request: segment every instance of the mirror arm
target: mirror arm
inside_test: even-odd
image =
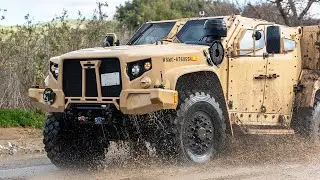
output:
[[[254,49],[256,49],[255,45],[256,47],[255,39],[256,41],[255,37],[256,31],[259,26],[266,25],[275,25],[275,23],[260,23],[258,24],[254,27],[252,36],[253,40],[253,56],[255,56],[255,52],[256,50]]]

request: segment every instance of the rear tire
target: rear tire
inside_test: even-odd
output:
[[[313,142],[317,144],[319,144],[320,140],[320,102],[316,102],[313,108],[300,108],[293,123],[293,128],[297,134],[307,138]]]
[[[314,143],[319,144],[320,140],[320,102],[317,102],[313,109],[312,119],[310,125],[311,123],[311,129],[310,127],[311,131],[310,136],[313,142],[316,142]]]
[[[63,113],[56,113],[49,115],[45,123],[43,133],[44,137],[43,142],[45,146],[45,150],[48,157],[54,165],[60,168],[80,168],[99,169],[103,168],[103,164],[105,157],[105,148],[102,143],[99,139],[96,133],[92,128],[82,127],[71,124]]]
[[[301,107],[297,108],[294,114],[293,120],[292,123],[292,127],[295,131],[298,134],[302,136],[307,138],[313,142],[319,145],[320,139],[320,95],[318,91],[315,96],[314,103],[313,107]]]

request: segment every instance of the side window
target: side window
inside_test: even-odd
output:
[[[252,52],[253,48],[253,37],[252,39],[253,30],[249,29],[248,29],[246,30],[245,30],[244,34],[241,40],[240,41],[240,55],[244,55]],[[260,39],[255,41],[255,48],[256,50],[261,49],[265,47],[265,35],[263,30],[259,30],[259,31],[261,34],[262,35]]]
[[[290,39],[284,38],[284,51],[293,51],[296,47],[296,42],[295,41]]]

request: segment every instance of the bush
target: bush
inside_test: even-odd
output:
[[[6,127],[4,128],[11,127],[25,127],[42,128],[44,122],[45,116],[46,115],[42,113],[34,110],[30,110],[10,109],[3,109],[1,110],[0,111],[0,127]]]

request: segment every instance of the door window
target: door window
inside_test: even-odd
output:
[[[284,38],[284,50],[287,51],[293,51],[296,47],[296,42],[295,41],[290,39]]]
[[[243,55],[248,54],[252,52],[254,48],[253,45],[253,40],[252,33],[253,35],[253,30],[249,29],[246,29],[242,38],[240,41],[240,55]],[[255,50],[257,50],[261,49],[265,47],[265,35],[263,30],[259,30],[262,36],[259,40],[256,40],[255,45]]]

